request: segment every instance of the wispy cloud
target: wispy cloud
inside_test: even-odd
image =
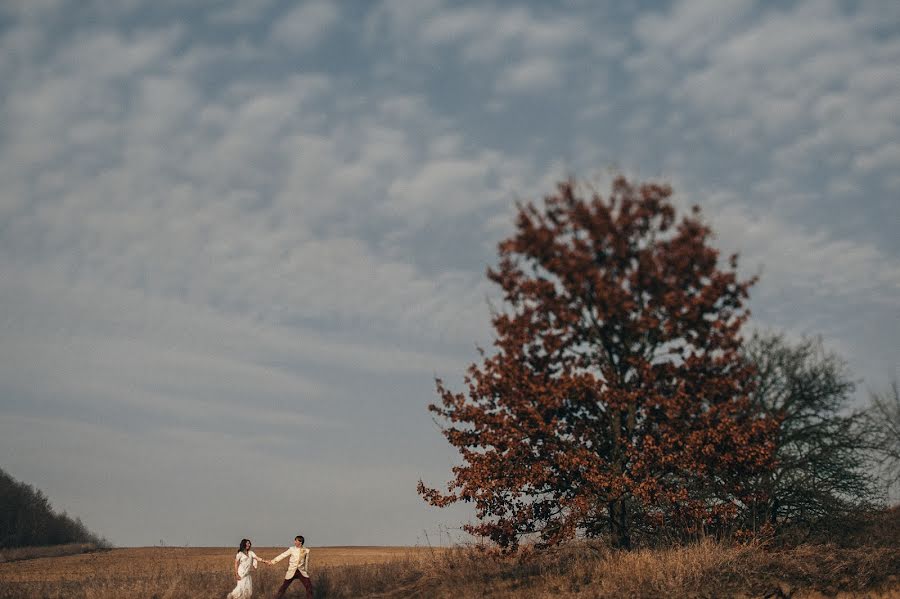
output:
[[[319,0],[302,3],[291,9],[285,14],[278,17],[273,26],[271,34],[274,41],[286,47],[293,49],[305,49],[315,45],[322,40],[332,26],[336,24],[340,17],[339,4]]]
[[[560,176],[588,176],[612,164],[643,177],[671,179],[682,203],[703,203],[724,251],[740,250],[748,270],[763,268],[752,306],[760,324],[831,335],[863,377],[878,377],[897,348],[898,255],[896,213],[900,41],[873,8],[802,2],[784,8],[748,3],[677,2],[644,13],[621,7],[478,4],[390,0],[372,6],[311,2],[287,6],[267,0],[226,4],[73,3],[40,1],[0,5],[0,181],[0,332],[0,447],[13,473],[44,488],[65,507],[120,543],[156,543],[153,525],[129,523],[124,504],[151,514],[163,493],[185,507],[229,494],[235,465],[261,493],[297,496],[322,510],[321,541],[410,543],[422,528],[450,519],[420,506],[413,490],[416,478],[442,479],[454,460],[423,407],[433,399],[433,374],[457,380],[479,345],[490,345],[486,299],[496,293],[483,277],[500,238],[509,232],[514,199],[540,199]],[[191,529],[193,542],[224,543],[241,531],[216,532],[214,524],[175,519],[162,525],[166,537]],[[259,522],[260,542],[279,542],[287,499]],[[379,517],[367,519],[353,503],[367,493]],[[305,480],[284,482],[281,471],[301,463]],[[118,498],[113,505],[82,480]],[[227,502],[210,517],[227,519]],[[375,531],[372,520],[396,526]]]

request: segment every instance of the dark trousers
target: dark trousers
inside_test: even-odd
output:
[[[275,595],[275,599],[279,599],[283,596],[287,589],[294,580],[299,580],[305,588],[307,597],[309,599],[313,599],[313,591],[310,578],[303,576],[298,569],[292,578],[285,579]]]

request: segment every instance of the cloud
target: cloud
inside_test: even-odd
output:
[[[531,92],[551,89],[560,85],[564,68],[561,64],[553,60],[542,57],[520,62],[505,69],[501,74],[497,83],[497,89],[502,93]]]
[[[683,60],[694,60],[704,58],[711,46],[722,41],[751,11],[754,2],[744,0],[724,3],[711,0],[678,0],[665,14],[651,13],[642,15],[637,18],[634,25],[636,38],[644,45],[661,49],[665,55]]]
[[[766,293],[793,296],[812,303],[818,300],[843,304],[856,302],[863,297],[868,304],[896,309],[900,306],[900,266],[874,245],[863,241],[836,238],[823,230],[810,230],[806,227],[785,221],[770,213],[755,210],[743,203],[729,201],[717,205],[709,212],[721,245],[732,251],[741,251],[743,265],[749,270],[762,269],[761,289]]]
[[[495,152],[485,151],[470,157],[453,156],[444,158],[438,157],[426,162],[409,176],[395,179],[388,190],[388,208],[394,215],[419,220],[436,214],[444,217],[470,213],[509,200],[516,186],[526,182],[525,167],[520,161],[510,160]]]
[[[505,9],[481,6],[456,10],[446,9],[435,12],[422,22],[418,40],[427,46],[459,45],[463,58],[473,62],[492,62],[511,54],[544,54],[561,52],[584,41],[587,35],[586,25],[579,20],[566,17],[556,16],[542,18],[523,8]]]
[[[454,460],[423,407],[434,398],[432,375],[457,378],[491,336],[485,299],[495,292],[482,274],[512,223],[513,199],[539,199],[563,175],[583,176],[612,162],[638,173],[674,174],[675,187],[706,206],[724,248],[743,250],[747,268],[764,267],[758,291],[760,322],[824,332],[871,364],[897,347],[886,318],[897,310],[896,251],[885,233],[896,150],[899,45],[867,11],[846,16],[833,5],[761,9],[755,6],[676,3],[671,10],[638,16],[569,10],[389,0],[363,14],[335,4],[303,3],[282,12],[277,3],[206,5],[182,14],[172,2],[153,14],[138,3],[104,11],[100,2],[76,13],[64,4],[6,3],[9,24],[0,35],[0,107],[0,256],[2,449],[15,473],[58,494],[77,515],[98,498],[81,479],[137,505],[174,491],[184,507],[232,493],[231,467],[247,470],[250,484],[289,497],[315,485],[314,505],[347,508],[333,542],[372,542],[355,498],[375,492],[378,521],[398,521],[385,542],[405,542],[441,514],[426,516],[412,490],[418,476],[440,481]],[[118,507],[108,529],[116,542],[157,542]],[[309,477],[303,482],[278,475],[298,454]],[[193,528],[210,542],[227,542],[205,521]],[[262,518],[260,526],[280,540],[276,519]],[[39,451],[66,451],[67,460],[55,464]],[[102,451],[108,473],[92,470],[91,461]],[[333,41],[341,55],[311,51]],[[190,524],[180,520],[166,529],[166,538]],[[381,479],[400,489],[371,491]],[[214,516],[227,519],[230,503]]]
[[[272,0],[235,0],[229,4],[217,7],[209,16],[209,20],[213,23],[217,24],[238,25],[244,25],[259,20],[272,4]]]
[[[338,5],[332,2],[318,1],[301,3],[277,19],[272,29],[271,34],[272,39],[283,46],[296,50],[303,50],[308,49],[316,45],[327,35],[329,30],[338,22],[340,15]]]
[[[387,95],[381,100],[382,118],[352,117],[321,121],[317,107],[345,92],[330,78],[312,73],[249,85],[235,81],[213,98],[184,75],[161,72],[142,76],[111,110],[95,115],[81,103],[61,108],[58,98],[87,95],[72,63],[61,53],[55,69],[62,74],[15,91],[10,102],[18,118],[5,151],[14,153],[7,163],[12,181],[39,180],[36,197],[13,187],[6,192],[15,228],[4,240],[10,248],[35,247],[22,258],[36,268],[64,269],[77,281],[103,281],[103,285],[139,290],[151,296],[214,305],[219,309],[279,323],[314,321],[338,324],[363,317],[371,331],[391,331],[404,335],[432,330],[434,338],[473,339],[477,329],[450,325],[458,312],[482,305],[479,284],[445,269],[434,277],[418,272],[401,250],[384,248],[391,257],[375,255],[373,247],[360,240],[378,189],[402,202],[383,212],[397,239],[407,237],[398,228],[421,227],[433,207],[458,217],[483,207],[480,197],[502,198],[525,169],[486,153],[485,161],[446,154],[432,160],[419,152],[420,142],[409,136],[410,125],[438,135],[451,131],[415,97]],[[90,92],[101,98],[116,98],[120,69],[97,72]],[[355,221],[351,229],[324,236],[314,228],[349,211]],[[473,178],[468,195],[446,196],[455,176]],[[50,113],[68,137],[42,135]],[[48,158],[60,163],[58,174],[46,175]],[[156,50],[143,64],[162,62],[165,56]],[[156,46],[172,51],[173,38]]]
[[[726,145],[753,152],[767,152],[775,168],[812,170],[820,160],[828,160],[833,172],[876,163],[875,156],[891,157],[890,145],[900,134],[900,119],[889,108],[900,96],[900,75],[892,66],[900,57],[900,45],[882,43],[875,32],[877,25],[864,18],[848,18],[835,3],[803,2],[789,9],[771,9],[748,21],[749,5],[729,3],[711,11],[705,2],[682,2],[668,15],[649,15],[637,20],[635,31],[643,50],[628,63],[640,82],[656,82],[658,91],[666,93],[672,103],[694,113],[690,125],[706,128]],[[846,152],[849,148],[873,156],[860,162]]]
[[[894,143],[888,143],[878,147],[873,151],[862,154],[855,159],[854,163],[854,167],[859,170],[866,172],[878,169],[888,169],[895,170],[900,164],[900,144]]]
[[[344,505],[365,492],[356,485],[380,480],[403,486],[408,511],[419,514],[416,526],[383,531],[385,542],[404,543],[431,519],[414,493],[415,481],[429,470],[428,458],[446,462],[446,449],[432,428],[424,405],[433,398],[433,375],[461,373],[488,319],[481,273],[463,272],[450,259],[422,268],[416,261],[430,251],[411,246],[410,237],[441,199],[439,187],[424,184],[415,219],[376,207],[395,181],[439,173],[443,165],[465,160],[465,144],[450,120],[435,114],[425,99],[416,94],[354,90],[354,83],[318,72],[277,74],[227,70],[212,86],[206,79],[232,56],[244,67],[266,59],[259,47],[196,39],[182,26],[132,32],[110,28],[53,39],[32,36],[2,37],[0,44],[22,50],[19,63],[1,63],[17,84],[4,90],[0,172],[8,182],[0,192],[0,293],[6,316],[2,324],[4,447],[22,435],[5,434],[14,421],[27,436],[59,435],[58,449],[82,433],[99,436],[93,444],[121,460],[134,459],[131,473],[120,481],[98,481],[106,492],[130,502],[123,480],[151,479],[185,488],[182,507],[228,491],[212,480],[247,467],[261,488],[269,487],[274,470],[299,463],[281,455],[297,451],[297,436],[307,439],[305,483],[333,489],[327,503]],[[156,542],[114,509],[109,517],[84,505],[97,495],[79,486],[59,489],[62,503],[122,543]],[[65,478],[62,461],[43,465],[17,453],[9,462],[37,484]],[[336,23],[333,9],[306,8],[277,34],[284,41],[310,23]],[[388,424],[403,430],[411,420],[421,460],[403,458]],[[360,522],[318,533],[332,541],[365,542]],[[496,170],[473,193],[482,193],[517,173],[493,158]],[[350,487],[327,481],[335,475],[325,462],[345,473],[364,468],[369,472]],[[81,457],[75,474],[91,468],[92,449],[70,442]],[[452,211],[461,220],[482,205],[472,198]],[[369,490],[385,511],[398,500]],[[169,454],[168,443],[193,457],[181,463]],[[246,440],[254,450],[228,466]],[[376,112],[359,112],[360,104],[378,106]],[[226,542],[219,532],[204,542]]]
[[[469,69],[478,69],[482,72],[499,69],[496,91],[503,94],[528,93],[548,89],[564,80],[568,71],[567,60],[571,53],[589,48],[593,43],[589,25],[582,20],[559,14],[537,14],[531,9],[475,5],[459,8],[432,2],[409,11],[405,2],[395,0],[381,3],[370,17],[367,29],[369,44],[381,39],[376,32],[385,31],[396,47],[414,46],[417,52],[439,57],[449,53]]]

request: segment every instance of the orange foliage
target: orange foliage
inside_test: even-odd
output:
[[[542,544],[554,544],[579,535],[593,537],[609,534],[618,546],[631,546],[635,535],[684,534],[730,530],[759,498],[752,495],[750,480],[772,467],[773,435],[778,423],[753,411],[748,398],[752,367],[739,356],[740,330],[749,315],[742,305],[754,280],[737,279],[737,256],[730,256],[727,269],[720,268],[718,252],[709,243],[711,229],[700,220],[699,209],[677,221],[669,186],[633,183],[618,177],[607,200],[594,193],[584,199],[574,182],[561,183],[540,209],[531,204],[520,206],[514,235],[499,244],[499,264],[487,276],[501,288],[508,310],[493,315],[496,352],[468,370],[466,393],[454,393],[437,380],[441,403],[429,408],[449,422],[443,433],[463,458],[445,492],[418,484],[423,499],[438,507],[458,501],[474,502],[480,523],[467,527],[470,533],[487,536],[503,547],[515,548],[522,536],[536,535]]]

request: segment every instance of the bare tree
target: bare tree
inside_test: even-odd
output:
[[[897,489],[900,485],[900,391],[896,379],[886,391],[870,393],[871,401],[870,415],[873,428],[876,432],[875,443],[880,470],[889,489]]]
[[[792,344],[779,334],[756,334],[745,346],[745,354],[756,366],[757,383],[753,398],[760,410],[781,421],[776,442],[776,468],[756,481],[767,501],[764,512],[755,514],[755,518],[764,518],[778,530],[795,529],[805,530],[822,529],[827,525],[841,527],[877,503],[878,487],[868,460],[875,439],[871,421],[864,410],[852,410],[851,401],[855,386],[843,360],[838,356],[825,350],[820,338],[806,338]]]

